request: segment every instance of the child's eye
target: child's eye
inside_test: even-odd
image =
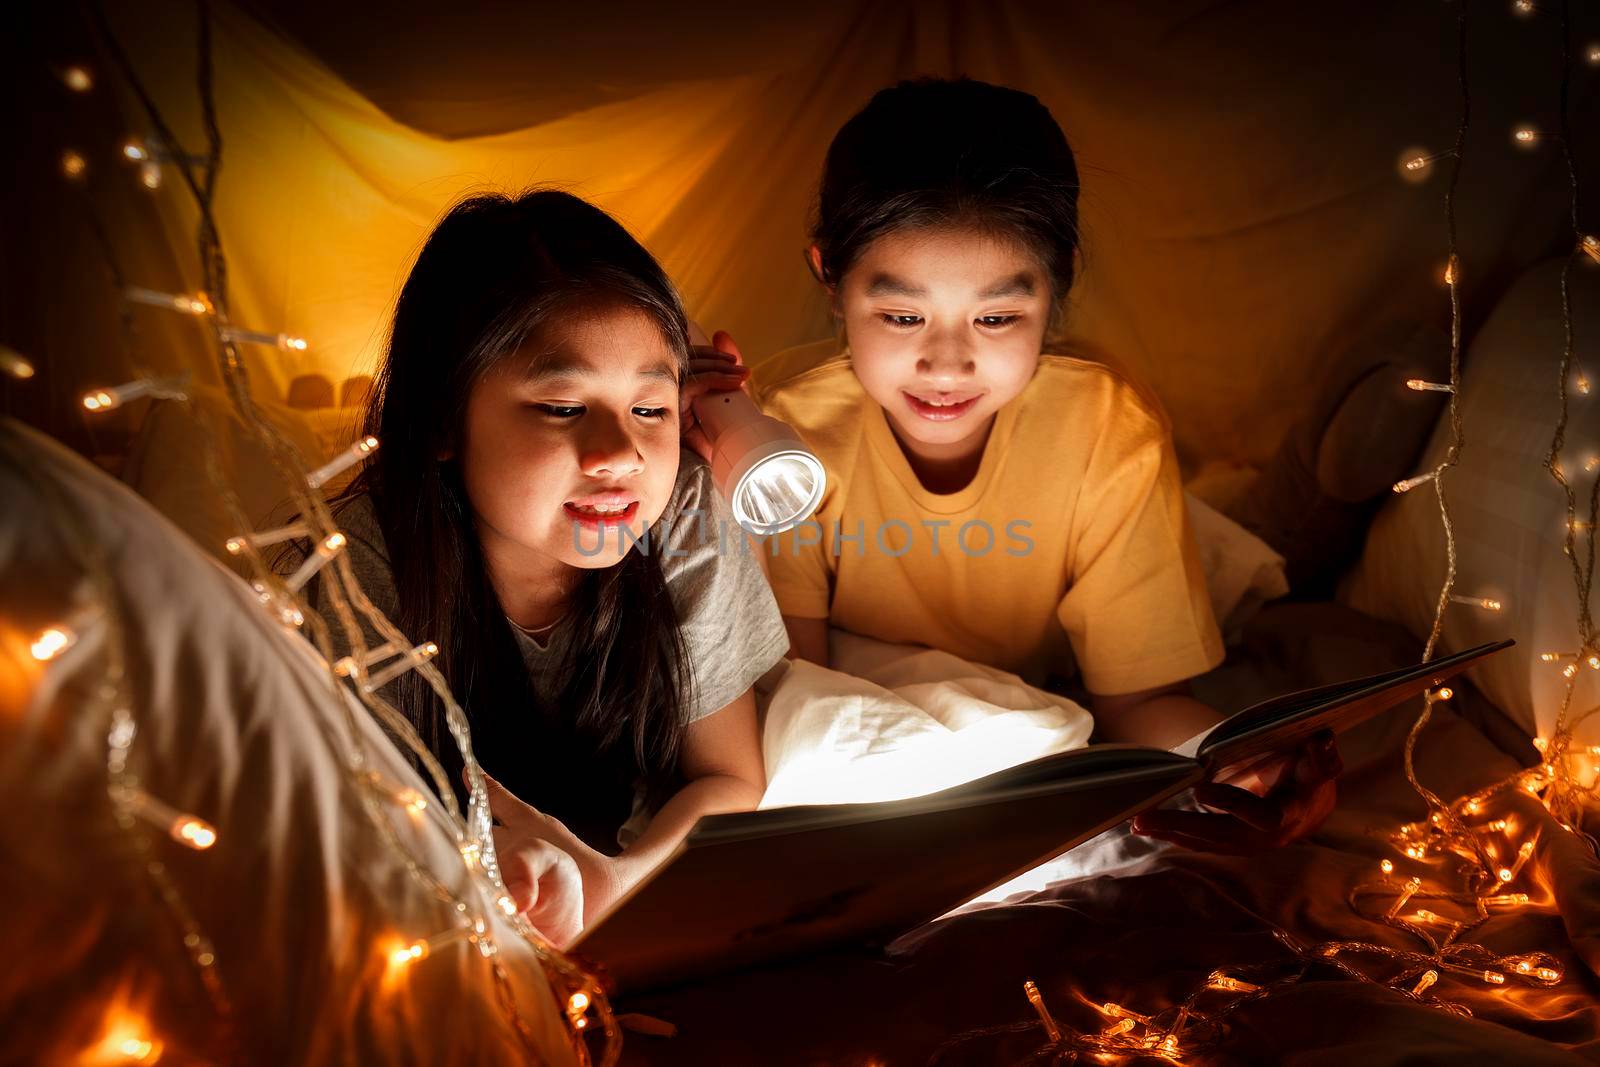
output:
[[[1012,325],[1022,317],[1016,314],[1009,315],[988,315],[978,317],[975,321],[981,327],[988,329],[999,329]]]
[[[661,407],[635,407],[633,410],[635,414],[641,417],[655,419],[665,418],[670,412],[669,408],[663,406]]]
[[[536,404],[535,407],[546,414],[559,419],[569,419],[577,417],[583,414],[584,410],[583,406],[550,404]]]
[[[921,316],[905,314],[880,314],[880,319],[888,325],[894,328],[903,329],[913,328],[921,324],[922,320]]]

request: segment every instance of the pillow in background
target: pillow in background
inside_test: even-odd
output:
[[[1310,410],[1291,429],[1279,450],[1246,493],[1235,492],[1225,511],[1283,556],[1290,589],[1299,600],[1330,596],[1339,577],[1360,553],[1365,527],[1396,481],[1408,475],[1443,404],[1440,394],[1407,390],[1402,383],[1411,376],[1436,381],[1448,368],[1449,336],[1432,326],[1396,322],[1375,329],[1357,343],[1334,355],[1316,388]]]
[[[1454,602],[1445,609],[1440,652],[1455,651],[1483,642],[1514,636],[1518,644],[1473,670],[1471,677],[1488,698],[1527,731],[1550,732],[1566,686],[1559,667],[1539,660],[1541,651],[1573,651],[1577,645],[1577,600],[1570,563],[1563,550],[1566,517],[1563,493],[1543,466],[1559,410],[1558,372],[1564,342],[1560,297],[1561,261],[1551,261],[1530,270],[1505,296],[1464,354],[1460,409],[1465,437],[1459,465],[1444,476],[1457,545],[1456,593],[1502,601],[1500,613]],[[1401,623],[1423,639],[1429,633],[1446,570],[1445,541],[1436,493],[1426,484],[1390,500],[1371,526],[1362,557],[1341,587],[1339,599],[1361,611]],[[1563,465],[1575,487],[1582,519],[1596,474],[1585,469],[1586,459],[1600,454],[1600,394],[1584,396],[1574,388],[1580,367],[1600,375],[1600,272],[1580,256],[1571,271],[1575,351]],[[1410,473],[1423,473],[1440,463],[1452,439],[1448,419],[1440,419],[1425,454]],[[1580,709],[1600,703],[1600,673],[1584,668],[1579,675],[1573,706]],[[1591,720],[1582,731],[1590,743],[1600,722]],[[1579,556],[1584,555],[1584,535],[1578,535]]]

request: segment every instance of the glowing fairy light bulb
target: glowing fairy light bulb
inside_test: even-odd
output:
[[[1402,150],[1396,159],[1396,169],[1402,180],[1410,184],[1419,184],[1426,181],[1431,176],[1434,163],[1453,154],[1449,152],[1441,153],[1434,153],[1425,148],[1414,146]]]
[[[1421,877],[1412,876],[1403,886],[1400,895],[1391,906],[1387,913],[1387,917],[1393,918],[1399,915],[1411,898],[1421,887]]]
[[[208,849],[217,842],[216,830],[203,821],[193,817],[186,817],[173,826],[173,836],[179,841],[197,850]]]
[[[1439,976],[1437,970],[1429,969],[1423,973],[1411,991],[1413,995],[1420,997],[1437,982]]]
[[[127,160],[135,162],[142,162],[150,159],[150,154],[143,144],[137,140],[131,138],[122,145],[122,154]]]
[[[1592,42],[1587,46],[1586,53],[1586,59],[1590,66],[1600,66],[1600,42]]]
[[[1503,608],[1503,603],[1497,599],[1486,597],[1477,597],[1464,595],[1452,594],[1449,598],[1451,602],[1477,607],[1489,612],[1500,612]]]
[[[24,380],[31,379],[36,373],[34,366],[29,360],[13,349],[7,346],[0,345],[0,371],[12,378],[18,380]]]
[[[1379,865],[1382,873],[1386,879],[1391,876],[1394,870],[1394,864],[1389,859],[1383,859]]]
[[[136,286],[129,286],[124,289],[124,297],[130,301],[197,316],[206,315],[211,311],[211,305],[202,293],[196,295],[167,293]]]
[[[82,94],[91,91],[94,85],[94,80],[91,72],[86,66],[79,64],[73,64],[67,66],[60,71],[61,80],[66,87],[73,92]]]
[[[517,912],[517,906],[513,898],[508,895],[501,895],[497,900],[497,904],[502,912],[508,916],[514,916]]]
[[[1433,696],[1436,701],[1449,701],[1454,696],[1453,691],[1449,686],[1444,686],[1434,691]]]
[[[335,531],[318,543],[315,549],[285,583],[291,593],[297,592],[323,567],[347,546],[347,539],[342,533]]]
[[[436,643],[429,641],[418,645],[402,654],[396,662],[369,677],[361,687],[363,692],[372,693],[408,671],[437,656],[439,648]]]
[[[1505,974],[1492,970],[1484,970],[1482,973],[1482,978],[1484,982],[1494,985],[1503,985],[1506,980]]]
[[[1586,472],[1594,472],[1600,469],[1600,456],[1591,455],[1584,460],[1584,468]]]
[[[118,386],[97,390],[84,395],[82,399],[83,408],[91,412],[100,412],[115,409],[133,400],[145,397],[153,399],[187,400],[187,376],[181,375],[165,378],[153,378],[141,379]]]
[[[1536,7],[1534,0],[1513,0],[1511,7],[1514,14],[1521,17],[1528,17],[1535,13]]]
[[[1569,679],[1575,676],[1577,672],[1577,668],[1576,664],[1568,664],[1562,669],[1563,676]]]
[[[218,842],[218,832],[210,823],[193,814],[179,811],[138,787],[125,787],[120,794],[123,803],[129,813],[166,833],[172,840],[196,851],[206,851]]]
[[[1541,661],[1548,663],[1559,661],[1563,657],[1561,653],[1553,652],[1542,652],[1540,656]],[[1544,739],[1536,739],[1536,744]]]
[[[1514,145],[1526,149],[1530,149],[1537,146],[1540,140],[1539,130],[1528,124],[1523,124],[1514,128],[1511,135]]]
[[[1394,483],[1392,488],[1395,493],[1399,494],[1408,492],[1416,487],[1434,479],[1437,475],[1434,471]]]
[[[1592,235],[1584,235],[1579,242],[1580,249],[1595,262],[1600,263],[1600,236]]]
[[[1212,971],[1208,978],[1207,984],[1209,988],[1234,992],[1242,992],[1247,993],[1259,991],[1261,987],[1259,985],[1229,976],[1220,971]]]
[[[309,343],[303,338],[283,333],[271,333],[240,328],[232,326],[224,326],[218,331],[222,340],[231,342],[256,344],[285,351],[306,351]]]
[[[87,171],[87,161],[80,153],[69,148],[63,154],[61,160],[62,173],[68,179],[74,181],[81,180]]]
[[[1534,970],[1534,977],[1543,982],[1552,983],[1560,981],[1561,977],[1560,971],[1556,969],[1548,967],[1539,967]]]
[[[232,555],[240,555],[249,547],[259,549],[292,539],[310,537],[310,529],[303,523],[295,523],[245,535],[229,538],[225,544],[226,551]]]
[[[380,446],[377,438],[369,435],[357,441],[327,463],[309,473],[307,477],[307,483],[310,488],[319,488],[347,469],[366,458]]]
[[[1516,892],[1518,893],[1496,894],[1483,897],[1479,900],[1487,906],[1494,906],[1513,907],[1527,905],[1530,901],[1530,896],[1526,893]]]
[[[1459,279],[1459,259],[1452,255],[1445,263],[1440,275],[1442,283],[1447,287],[1455,285]]]
[[[1111,1038],[1119,1036],[1132,1030],[1136,1026],[1135,1020],[1131,1019],[1123,1019],[1117,1023],[1101,1031],[1100,1036],[1103,1038]]]
[[[34,659],[41,662],[46,662],[56,658],[77,642],[77,635],[71,627],[62,624],[45,628],[34,638],[30,645],[30,652]]]
[[[388,953],[388,959],[392,968],[408,968],[411,964],[425,960],[441,949],[455,943],[472,941],[477,938],[472,927],[458,927],[426,939],[415,940],[391,949]]]
[[[1418,378],[1407,379],[1406,386],[1413,391],[1433,391],[1447,393],[1455,393],[1455,388],[1452,384],[1431,382]],[[1447,272],[1447,281],[1451,280]]]
[[[153,190],[158,189],[162,183],[162,175],[159,165],[153,161],[146,161],[140,165],[140,182],[146,189]]]
[[[1109,1018],[1130,1019],[1137,1023],[1146,1024],[1150,1022],[1149,1016],[1134,1012],[1114,1002],[1106,1002],[1101,1005],[1100,1011]]]
[[[1024,984],[1024,993],[1037,1014],[1046,1033],[1052,1043],[1060,1042],[1062,1038],[1061,1030],[1048,1009],[1035,983],[1031,980],[1026,980]]]

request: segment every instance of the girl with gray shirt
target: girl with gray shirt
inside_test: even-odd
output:
[[[332,506],[365,591],[405,633],[438,644],[437,663],[469,716],[477,758],[490,776],[498,855],[512,896],[547,935],[564,944],[668,854],[701,814],[753,808],[765,787],[751,684],[784,656],[788,638],[760,566],[712,484],[705,461],[682,445],[704,446],[687,413],[693,397],[710,389],[740,388],[745,370],[727,358],[700,358],[686,381],[692,351],[680,299],[654,259],[606,213],[565,192],[537,191],[517,196],[476,196],[453,207],[429,237],[402,290],[365,427],[383,446]],[[449,771],[460,768],[435,694],[411,671],[386,691]]]

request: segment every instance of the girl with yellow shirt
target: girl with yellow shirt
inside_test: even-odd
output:
[[[828,625],[891,642],[921,644],[1020,673],[1036,682],[1079,670],[1102,739],[1174,747],[1221,717],[1191,695],[1187,680],[1218,665],[1224,654],[1191,534],[1169,430],[1160,410],[1107,366],[1043,350],[1074,277],[1078,245],[1077,168],[1064,134],[1038,99],[1015,90],[963,79],[910,81],[882,91],[838,132],[827,154],[809,255],[847,339],[785,352],[758,370],[757,395],[769,412],[798,429],[828,468],[828,491],[815,518],[771,544],[770,575],[794,654],[826,665]],[[1278,845],[1311,831],[1331,810],[1340,760],[1329,736],[1283,758],[1275,784],[1250,791],[1217,781],[1199,787],[1202,811],[1160,811],[1141,817],[1134,830],[1193,847],[1240,852]]]

